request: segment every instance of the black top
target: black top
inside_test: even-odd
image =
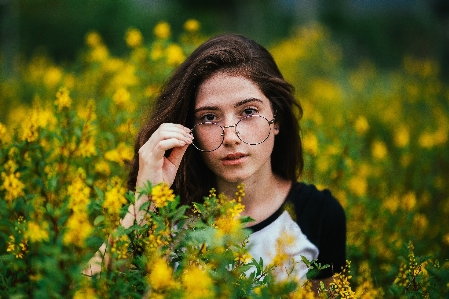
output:
[[[342,207],[327,189],[320,191],[313,185],[309,185],[301,182],[296,182],[292,187],[287,196],[284,203],[278,210],[265,220],[253,226],[249,227],[253,232],[259,231],[270,224],[275,220],[287,209],[292,219],[297,223],[301,230],[307,237],[319,250],[318,263],[325,264],[331,266],[321,271],[315,279],[320,279],[330,277],[336,272],[340,272],[345,265],[346,261],[346,220],[345,213]]]

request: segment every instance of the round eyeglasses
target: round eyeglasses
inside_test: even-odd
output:
[[[271,132],[271,124],[274,124],[275,118],[269,120],[263,116],[255,114],[257,115],[248,115],[239,120],[235,125],[223,126],[213,122],[203,122],[196,125],[191,129],[191,131],[194,137],[193,144],[198,150],[205,152],[210,152],[218,149],[222,144],[224,140],[225,129],[233,127],[238,138],[243,142],[250,145],[257,145],[262,143],[267,140]]]

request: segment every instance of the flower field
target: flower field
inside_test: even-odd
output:
[[[250,259],[245,250],[245,231],[236,219],[242,209],[239,199],[244,190],[238,190],[236,198],[227,201],[212,192],[204,204],[195,207],[200,219],[189,227],[195,234],[179,228],[186,226],[185,207],[177,207],[177,199],[165,185],[147,189],[158,203],[158,213],[153,213],[144,227],[136,225],[128,230],[114,230],[135,196],[126,190],[127,164],[132,158],[135,133],[151,109],[154,97],[173,69],[203,40],[197,20],[188,20],[184,25],[184,32],[175,41],[169,24],[161,21],[154,29],[154,40],[145,41],[138,29],[130,28],[124,37],[130,53],[123,57],[113,57],[97,32],[86,34],[84,50],[74,64],[56,65],[48,56],[37,54],[30,60],[18,59],[16,65],[18,76],[0,81],[0,298],[319,298],[446,298],[449,288],[449,85],[440,78],[438,62],[405,56],[401,68],[381,69],[368,60],[351,67],[343,61],[347,58],[325,28],[315,25],[300,28],[289,38],[269,48],[283,73],[296,89],[296,95],[304,110],[301,123],[306,165],[302,180],[330,189],[344,207],[347,215],[347,238],[348,267],[329,287],[321,286],[320,295],[313,295],[308,284],[295,291],[295,284],[273,282],[264,265]],[[111,233],[114,241],[108,250],[116,263],[97,277],[87,278],[81,274],[87,262]],[[244,276],[251,265],[257,269],[254,276]],[[282,246],[276,249],[282,257]]]

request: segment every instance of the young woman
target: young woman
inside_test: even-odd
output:
[[[304,280],[307,270],[301,259],[301,255],[332,267],[321,272],[317,278],[322,279],[330,277],[345,264],[346,223],[343,209],[328,191],[318,191],[314,186],[298,182],[303,166],[302,150],[298,120],[303,111],[293,97],[293,88],[283,77],[269,52],[254,41],[239,35],[226,34],[212,38],[197,48],[177,69],[162,90],[157,100],[153,113],[138,135],[135,146],[135,155],[128,184],[130,189],[135,190],[149,180],[153,185],[164,182],[168,183],[181,198],[183,204],[199,201],[214,187],[218,192],[233,197],[238,184],[245,183],[244,214],[256,220],[251,223],[250,252],[257,260],[262,257],[267,265],[273,257],[277,240],[287,234],[295,239],[288,245],[287,252],[296,264],[294,274],[296,279]],[[121,225],[128,227],[144,217],[138,208],[149,198],[141,197],[123,220]]]

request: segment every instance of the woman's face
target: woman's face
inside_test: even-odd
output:
[[[216,176],[217,182],[240,183],[249,180],[257,180],[267,175],[272,175],[271,161],[270,157],[274,146],[274,139],[278,132],[275,128],[277,123],[269,124],[268,120],[272,120],[274,116],[270,102],[254,82],[244,77],[219,72],[215,74],[200,85],[197,94],[195,106],[195,124],[206,122],[213,122],[223,126],[233,126],[224,130],[224,139],[220,147],[214,151],[202,153],[203,160]],[[247,127],[242,121],[237,127],[243,140],[248,141],[269,137],[263,142],[256,145],[251,145],[243,142],[237,135],[235,125],[239,120],[248,115],[261,115],[267,119],[256,116],[245,119],[251,121]],[[205,139],[215,137],[215,132],[214,134]]]

